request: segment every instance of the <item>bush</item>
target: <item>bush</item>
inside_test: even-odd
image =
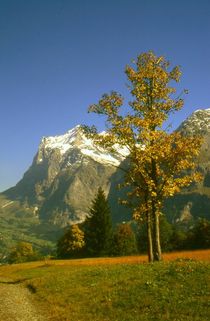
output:
[[[123,223],[118,225],[115,232],[114,231],[113,239],[112,254],[115,255],[123,256],[135,254],[137,253],[137,244],[135,234],[132,229],[130,224],[126,223]]]
[[[11,251],[8,257],[8,262],[11,263],[22,263],[31,261],[35,261],[41,258],[39,254],[35,251],[34,250],[31,243],[23,242],[19,242],[15,248]]]
[[[187,248],[187,244],[188,234],[187,232],[177,227],[173,227],[173,232],[171,238],[171,246],[172,250],[182,250]]]
[[[190,248],[197,249],[201,249],[210,248],[210,221],[206,220],[207,219],[200,218],[196,223],[192,229],[188,231],[187,246]]]
[[[84,233],[79,227],[76,223],[75,225],[70,226],[65,232],[63,236],[58,240],[57,245],[57,256],[60,258],[67,258],[80,256],[85,245],[84,237]]]

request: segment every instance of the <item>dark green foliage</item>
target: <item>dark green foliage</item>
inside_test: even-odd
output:
[[[171,240],[173,236],[173,229],[172,224],[171,224],[166,220],[165,216],[160,216],[160,238],[162,249],[165,252],[169,251],[173,249],[171,242]],[[140,252],[146,252],[147,248],[147,232],[146,223],[144,223],[139,225],[138,234],[138,247]]]
[[[198,220],[192,229],[189,231],[188,236],[188,244],[187,244],[189,248],[197,249],[201,249],[210,248],[210,221],[209,221],[205,219],[198,219]]]
[[[187,241],[189,232],[185,231],[182,229],[175,226],[173,226],[173,230],[172,235],[170,241],[171,245],[171,249],[174,250],[180,250],[187,249]]]
[[[210,171],[208,171],[204,179],[204,181],[203,185],[206,187],[210,187]]]
[[[210,248],[210,221],[203,218],[198,219],[193,226],[181,225],[172,225],[166,221],[165,217],[161,217],[161,223],[160,227],[161,237],[161,241],[162,247],[164,252],[182,250],[201,249],[205,249]],[[138,236],[138,247],[140,252],[146,252],[147,246],[147,239],[146,228],[145,224],[139,225]]]
[[[115,232],[113,237],[112,254],[115,255],[123,256],[135,254],[137,253],[137,244],[135,234],[132,229],[131,225],[127,223],[123,223],[118,225]]]
[[[112,228],[111,213],[109,205],[102,188],[99,188],[96,196],[94,200],[92,201],[92,205],[90,211],[90,216],[86,220],[84,224],[85,239],[86,249],[87,254],[91,256],[101,256],[108,255],[110,251],[110,247],[112,238]]]
[[[166,216],[161,216],[160,219],[160,239],[162,247],[162,249],[166,252],[172,250],[172,246],[171,242],[173,233],[173,228],[171,224],[169,223],[165,217]]]

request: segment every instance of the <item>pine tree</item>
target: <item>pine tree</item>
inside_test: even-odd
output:
[[[126,66],[126,74],[130,83],[130,92],[133,99],[122,113],[120,109],[123,105],[123,97],[119,94],[115,92],[103,95],[97,104],[94,104],[89,107],[89,111],[106,116],[107,131],[105,136],[98,134],[95,125],[91,128],[84,126],[85,133],[93,138],[97,144],[112,151],[115,143],[127,147],[129,154],[128,159],[128,168],[125,178],[125,185],[129,186],[132,191],[128,194],[133,204],[134,218],[138,221],[146,220],[147,224],[148,252],[149,261],[161,260],[160,227],[160,217],[165,199],[172,196],[182,188],[189,185],[200,178],[199,174],[195,172],[195,157],[198,156],[201,144],[201,139],[195,136],[191,137],[185,137],[181,133],[177,132],[170,133],[164,129],[164,122],[168,119],[169,115],[181,109],[184,102],[180,95],[176,96],[176,87],[171,87],[171,82],[179,82],[181,74],[180,68],[177,66],[170,70],[170,63],[162,56],[158,57],[151,51],[138,56],[133,66]]]
[[[84,224],[85,238],[86,248],[88,255],[95,256],[101,256],[108,255],[110,251],[110,247],[112,236],[112,225],[110,208],[104,192],[100,186],[97,193],[96,198],[92,201],[92,205],[90,211],[90,216],[86,220]]]

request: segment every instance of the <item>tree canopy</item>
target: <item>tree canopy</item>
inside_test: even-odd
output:
[[[34,252],[32,244],[27,242],[20,242],[15,246],[17,247],[13,248],[9,255],[8,259],[9,263],[21,263],[36,260],[37,258],[37,254],[38,253]]]
[[[125,222],[118,225],[117,226],[115,231],[113,237],[112,254],[115,255],[122,256],[129,255],[133,255],[137,253],[138,252],[137,245],[136,237],[134,232],[130,224]]]
[[[163,203],[165,199],[172,196],[186,186],[199,179],[200,175],[195,170],[195,158],[199,153],[201,142],[199,137],[187,137],[176,131],[172,133],[164,129],[164,125],[170,114],[174,113],[182,108],[184,103],[182,96],[187,91],[183,91],[181,96],[176,94],[176,87],[171,85],[172,82],[179,82],[181,74],[179,66],[170,69],[170,63],[162,56],[157,56],[151,51],[138,55],[136,62],[135,60],[132,66],[128,65],[125,70],[129,83],[129,88],[132,98],[128,106],[124,106],[124,101],[122,96],[114,91],[109,94],[104,94],[96,105],[94,104],[89,107],[89,112],[105,115],[106,119],[107,130],[105,135],[99,134],[95,126],[90,127],[84,126],[85,133],[93,138],[96,144],[113,151],[113,144],[120,144],[128,149],[129,155],[127,158],[129,165],[125,175],[125,185],[129,186],[131,190],[128,195],[133,205],[133,209],[134,217],[137,221],[146,220],[147,224],[148,245],[148,255],[150,261],[157,260],[161,260],[161,249],[160,240],[159,217],[162,213]]]
[[[80,255],[81,252],[85,245],[84,237],[84,233],[79,227],[77,224],[75,224],[67,228],[63,236],[58,240],[57,245],[57,254],[59,258],[67,258],[74,257]]]

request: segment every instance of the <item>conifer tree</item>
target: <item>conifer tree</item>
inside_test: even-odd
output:
[[[112,226],[111,213],[109,205],[104,192],[100,186],[95,198],[92,202],[90,212],[90,216],[86,220],[84,224],[85,238],[86,248],[88,255],[95,256],[101,256],[108,255],[110,251],[110,247],[112,236]]]
[[[165,199],[172,196],[182,188],[189,185],[194,181],[200,179],[200,175],[195,170],[195,158],[199,153],[201,142],[200,137],[186,137],[178,132],[171,133],[164,129],[164,123],[172,113],[181,109],[184,102],[180,95],[176,96],[176,87],[171,86],[172,81],[179,82],[181,74],[179,66],[170,69],[170,63],[162,56],[157,56],[151,51],[138,56],[133,66],[127,66],[125,71],[130,83],[129,89],[133,100],[129,102],[129,106],[121,112],[123,105],[123,97],[119,94],[115,92],[103,95],[97,104],[94,104],[89,107],[89,112],[105,115],[106,117],[107,130],[106,135],[99,135],[95,126],[90,127],[84,126],[85,133],[93,138],[97,144],[113,152],[113,145],[116,143],[127,147],[129,154],[127,159],[129,163],[127,172],[125,176],[125,185],[129,186],[131,190],[129,197],[134,200],[133,206],[134,218],[138,221],[146,220],[147,224],[148,250],[149,261],[161,260],[161,252],[159,220]]]

